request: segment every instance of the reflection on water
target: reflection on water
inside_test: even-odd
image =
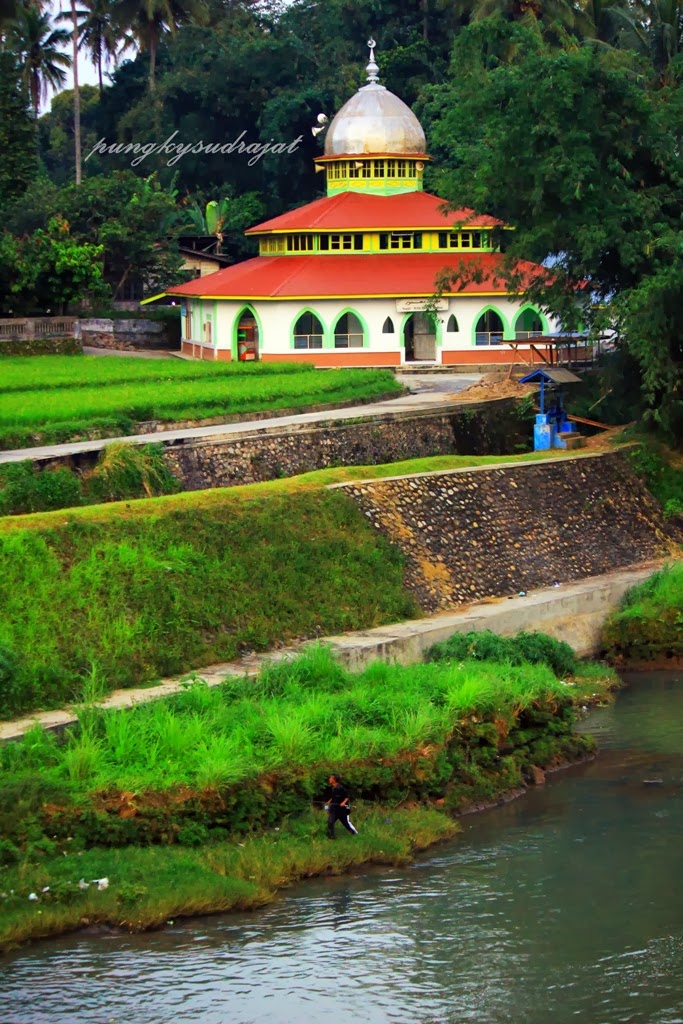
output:
[[[308,882],[291,890],[265,911],[196,921],[143,936],[71,936],[20,952],[0,964],[0,1024],[315,1024],[327,1024],[332,1016],[364,1024],[517,1024],[565,1024],[683,1024],[683,887],[680,880],[683,842],[683,678],[640,676],[613,707],[593,712],[588,726],[599,735],[604,753],[594,764],[553,777],[549,785],[504,808],[465,820],[465,835],[404,870],[374,870],[356,877]]]

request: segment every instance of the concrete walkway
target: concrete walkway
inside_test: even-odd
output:
[[[652,574],[662,563],[654,562],[606,575],[537,591],[513,598],[495,599],[458,610],[429,617],[321,639],[330,645],[336,658],[351,671],[359,671],[376,659],[409,664],[421,661],[428,648],[457,632],[491,630],[502,635],[514,634],[522,630],[542,631],[569,643],[580,656],[590,656],[598,650],[600,629],[609,612],[617,606],[626,591]],[[210,686],[220,685],[228,676],[255,677],[265,662],[280,660],[297,655],[307,644],[301,643],[279,651],[247,657],[237,661],[213,665],[186,675],[165,679],[157,686],[117,690],[96,705],[104,709],[122,709],[173,695],[181,689],[184,680],[197,677]],[[46,730],[61,730],[78,721],[74,708],[40,713],[12,721],[0,722],[0,742],[16,741],[37,724]]]
[[[481,375],[467,375],[453,374],[415,380],[416,392],[394,399],[330,410],[241,421],[236,423],[170,430],[120,437],[12,450],[0,452],[0,464],[29,460],[37,461],[63,458],[85,452],[98,452],[110,443],[125,441],[136,444],[181,442],[189,439],[235,437],[309,426],[320,423],[399,416],[409,413],[427,413],[448,412],[458,402],[457,393],[479,380]]]

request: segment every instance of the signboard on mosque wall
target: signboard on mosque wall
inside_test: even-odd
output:
[[[431,299],[429,298],[408,298],[406,299],[396,299],[396,306],[397,312],[406,312],[425,311],[428,309],[438,311],[448,311],[448,299],[444,298]]]

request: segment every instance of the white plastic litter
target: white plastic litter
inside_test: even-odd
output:
[[[46,893],[50,891],[50,886],[44,886],[42,890],[43,893]]]
[[[85,890],[89,888],[89,883],[84,882],[86,881],[82,877],[79,881],[78,886],[80,890]]]
[[[37,894],[32,892],[33,893],[30,893],[28,897],[29,901],[38,901],[38,897]]]
[[[97,882],[98,891],[106,890],[109,886],[109,880],[106,876],[104,878],[93,880],[93,884]]]

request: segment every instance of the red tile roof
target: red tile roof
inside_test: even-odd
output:
[[[473,214],[471,209],[462,209],[444,214],[442,207],[446,204],[446,200],[421,191],[416,191],[387,196],[346,191],[316,200],[304,206],[250,228],[246,234],[280,231],[322,230],[326,231],[394,229],[438,229],[445,230],[456,224],[468,222],[475,226],[491,227],[502,223],[491,216]]]
[[[451,254],[409,252],[393,254],[361,254],[277,256],[257,257],[194,280],[168,289],[169,294],[192,296],[245,299],[268,298],[334,298],[431,296],[436,292],[436,280],[446,268],[466,267],[470,277],[476,272],[477,281],[471,280],[445,294],[507,294],[500,274],[503,258],[500,253],[455,253]],[[518,265],[530,280],[543,270],[537,265],[525,262]]]

